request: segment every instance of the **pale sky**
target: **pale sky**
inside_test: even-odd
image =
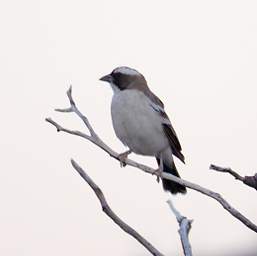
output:
[[[253,175],[257,170],[256,160],[257,144],[257,106],[256,102],[257,88],[257,1],[117,1],[90,1],[10,0],[0,2],[0,39],[1,133],[0,212],[0,255],[10,256],[81,255],[145,256],[150,254],[140,244],[122,231],[101,210],[100,205],[93,192],[72,168],[69,161],[72,157],[81,165],[102,189],[114,211],[125,221],[139,232],[165,255],[182,255],[177,223],[166,202],[170,195],[164,192],[154,177],[131,167],[121,169],[118,162],[89,142],[70,135],[59,133],[43,119],[49,116],[68,128],[86,131],[80,120],[73,114],[54,113],[54,108],[69,107],[65,93],[71,83],[73,86],[73,95],[79,108],[89,119],[100,137],[119,153],[126,150],[114,135],[110,117],[111,88],[97,79],[123,64],[135,68],[144,74],[150,87],[162,100],[179,137],[186,160],[186,166],[176,161],[181,177],[221,193],[236,209],[257,224],[256,191],[236,181],[228,175],[216,173],[208,170],[210,163],[231,167],[243,175]],[[179,212],[194,220],[190,239],[194,254],[202,256],[257,255],[257,235],[225,211],[217,202],[189,189],[186,196],[171,196]],[[155,159],[133,155],[130,157],[156,168]]]

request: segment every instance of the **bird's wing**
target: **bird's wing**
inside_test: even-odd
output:
[[[180,159],[184,164],[185,162],[185,158],[181,151],[182,151],[182,149],[179,141],[175,131],[164,109],[164,105],[160,99],[150,91],[151,92],[147,95],[151,100],[150,106],[162,117],[162,122],[163,130],[168,139],[170,143],[170,146],[174,155]]]
[[[181,151],[182,151],[182,149],[179,141],[174,130],[174,129],[171,124],[165,124],[164,122],[163,127],[163,129],[165,133],[169,140],[170,144],[173,154],[177,157],[184,163],[185,163],[185,158]]]

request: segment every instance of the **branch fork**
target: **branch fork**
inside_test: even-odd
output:
[[[189,234],[193,220],[191,220],[184,216],[182,216],[180,212],[176,209],[171,200],[170,198],[167,202],[170,208],[176,217],[178,224],[179,222],[179,227],[180,227],[178,231],[180,236],[181,242],[183,247],[184,255],[187,256],[193,256],[191,246],[189,240]]]

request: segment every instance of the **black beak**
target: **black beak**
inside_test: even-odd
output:
[[[100,79],[98,80],[103,81],[111,83],[113,80],[113,78],[111,74],[107,74],[109,75],[106,75],[100,78]]]

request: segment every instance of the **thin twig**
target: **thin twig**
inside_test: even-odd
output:
[[[229,204],[221,195],[215,192],[188,181],[184,180],[173,175],[168,173],[162,172],[161,177],[175,182],[197,191],[205,195],[214,199],[220,203],[223,207],[226,210],[250,229],[257,233],[257,226]],[[45,120],[53,125],[57,128],[57,131],[61,131],[78,136],[82,137],[90,141],[102,149],[106,152],[112,157],[120,161],[118,157],[119,154],[113,150],[101,140],[97,134],[94,131],[87,118],[80,112],[76,106],[72,97],[71,90],[71,86],[67,93],[70,101],[71,107],[76,114],[80,117],[90,132],[91,136],[89,136],[80,132],[74,131],[64,128],[58,124],[50,118],[46,118]],[[154,169],[147,166],[139,163],[130,159],[127,159],[123,162],[127,165],[135,167],[153,175],[156,175],[156,171]]]
[[[176,217],[178,224],[179,222],[179,227],[180,227],[178,231],[179,232],[182,245],[184,253],[185,256],[193,256],[191,246],[189,241],[189,237],[188,237],[190,229],[191,229],[191,225],[193,221],[188,219],[184,216],[181,215],[179,211],[175,208],[170,198],[167,202],[170,208]]]
[[[228,173],[230,174],[236,179],[241,181],[245,184],[257,190],[257,173],[253,176],[247,176],[243,177],[236,172],[230,168],[226,168],[211,164],[209,168],[209,169],[214,170],[220,172]]]
[[[217,166],[218,165],[211,164],[209,168],[209,169],[214,170],[220,172],[225,172],[230,173],[233,177],[234,175],[234,178],[242,181],[245,179],[230,168],[226,168]]]
[[[152,255],[159,256],[165,256],[160,252],[150,243],[136,231],[127,224],[116,215],[110,207],[106,200],[104,195],[102,191],[82,168],[81,168],[72,158],[71,163],[74,168],[80,175],[89,185],[95,193],[101,203],[102,209],[106,215],[110,217],[120,228],[133,237],[147,249]]]
[[[57,130],[57,132],[61,132],[60,131],[68,133],[74,135],[82,137],[93,142],[92,137],[82,132],[75,130],[71,130],[64,128],[60,125],[50,118],[46,118],[45,120],[55,126]]]

